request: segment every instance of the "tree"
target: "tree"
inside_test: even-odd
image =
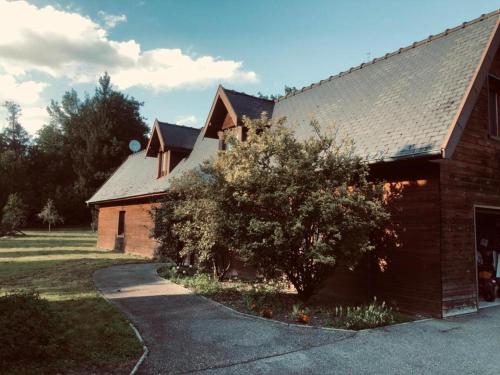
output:
[[[24,203],[18,194],[13,193],[8,196],[7,202],[2,211],[2,225],[3,229],[7,231],[7,233],[22,233],[21,229],[25,227],[26,223],[27,216],[26,207]]]
[[[73,170],[76,176],[76,187],[82,196],[88,198],[110,175],[123,161],[130,153],[128,146],[130,140],[135,139],[145,145],[148,129],[140,113],[141,103],[113,89],[109,75],[107,73],[99,79],[99,83],[92,97],[86,97],[82,102],[73,90],[65,94],[61,106],[56,103],[51,104],[50,112],[55,122],[60,124],[70,148],[70,154]]]
[[[148,129],[140,112],[142,103],[114,89],[107,73],[101,77],[93,95],[87,95],[82,100],[74,90],[65,93],[60,102],[53,101],[48,108],[51,121],[39,134],[37,141],[37,150],[42,156],[39,160],[46,160],[51,167],[50,173],[56,176],[47,182],[47,192],[44,197],[54,197],[63,214],[72,220],[81,222],[90,216],[84,201],[94,193],[125,159],[130,153],[128,146],[130,140],[135,139],[145,145]]]
[[[22,193],[24,197],[27,197],[28,187],[28,163],[30,147],[30,140],[25,130],[19,122],[19,118],[21,114],[21,110],[19,105],[13,102],[8,101],[1,104],[8,111],[7,122],[0,133],[0,206],[3,206],[7,201],[8,195],[15,192]]]
[[[199,267],[204,270],[210,270],[216,279],[222,280],[229,269],[233,255],[233,251],[231,239],[231,220],[226,210],[222,208],[223,200],[218,196],[217,180],[213,178],[208,179],[202,170],[194,170],[173,181],[168,193],[161,205],[154,211],[155,227],[153,235],[160,243],[157,256],[170,259],[179,262],[186,258],[195,257]]]
[[[368,181],[368,166],[363,160],[354,155],[352,142],[336,139],[334,128],[330,133],[321,131],[317,123],[311,122],[311,136],[303,140],[297,139],[293,131],[285,126],[285,119],[273,123],[265,116],[256,121],[243,120],[248,130],[246,142],[238,142],[234,135],[229,135],[227,140],[232,146],[214,161],[201,167],[202,180],[211,182],[204,185],[206,197],[218,197],[219,216],[231,224],[225,238],[241,259],[257,268],[267,278],[287,278],[297,291],[300,298],[307,301],[341,262],[353,268],[365,254],[374,250],[370,237],[389,217],[384,205],[382,184]]]
[[[52,199],[48,199],[46,204],[40,213],[38,213],[38,216],[43,222],[48,224],[48,229],[50,233],[51,230],[51,226],[60,223],[64,222],[63,218],[61,217],[57,211],[53,200]]]
[[[296,91],[297,91],[297,88],[294,86],[289,86],[285,85],[284,88],[284,94],[276,94],[266,95],[262,93],[259,91],[257,94],[258,97],[262,99],[273,100],[277,100],[283,97]]]
[[[7,125],[2,132],[1,136],[4,147],[14,152],[18,156],[26,152],[29,141],[29,135],[19,122],[19,118],[21,115],[21,108],[17,103],[10,101],[5,101],[2,106],[8,111],[7,121]]]

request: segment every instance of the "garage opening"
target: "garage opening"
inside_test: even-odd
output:
[[[479,308],[500,305],[500,288],[498,287],[500,280],[500,208],[484,208],[476,207],[475,212],[476,253],[477,275],[478,297],[478,304]]]

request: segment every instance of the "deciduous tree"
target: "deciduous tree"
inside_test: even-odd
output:
[[[48,230],[50,233],[51,229],[51,226],[55,225],[55,224],[64,222],[64,220],[58,213],[53,200],[52,199],[48,199],[46,205],[45,205],[40,213],[38,213],[38,216],[43,222],[48,224]]]

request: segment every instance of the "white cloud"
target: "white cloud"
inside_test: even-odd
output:
[[[211,56],[191,57],[179,49],[160,48],[142,51],[140,44],[133,40],[119,41],[109,39],[106,29],[89,18],[69,10],[60,10],[50,6],[39,8],[24,1],[11,2],[6,0],[0,0],[0,67],[13,76],[20,77],[32,71],[43,72],[54,78],[68,78],[74,82],[94,82],[105,70],[110,73],[113,83],[123,90],[133,86],[141,86],[161,91],[190,86],[200,87],[218,81],[236,81],[253,82],[257,80],[255,72],[244,70],[240,61],[218,59]]]
[[[196,116],[194,115],[188,115],[186,116],[180,116],[176,117],[176,124],[191,126],[198,125],[198,120]]]
[[[21,106],[22,112],[20,120],[22,125],[31,133],[35,132],[48,122],[48,114],[41,102],[41,96],[42,92],[48,85],[47,83],[28,80],[28,81],[19,82],[12,76],[5,74],[0,74],[0,103],[7,101],[13,101],[17,103]],[[0,121],[0,128],[4,125],[5,121],[3,121],[6,116],[6,112],[2,106]]]
[[[42,91],[49,85],[43,82],[28,81],[18,82],[13,76],[5,74],[0,74],[0,102],[3,102],[7,100],[14,101],[22,105],[29,105],[36,104],[40,99]]]
[[[115,27],[120,23],[128,21],[126,15],[122,14],[120,15],[116,15],[110,14],[104,11],[100,11],[96,14],[103,20],[105,27],[109,29]]]

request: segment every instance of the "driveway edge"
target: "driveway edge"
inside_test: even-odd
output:
[[[249,318],[256,319],[268,322],[282,325],[290,327],[298,327],[307,329],[320,330],[339,332],[352,333],[357,333],[361,331],[345,329],[328,327],[322,327],[292,323],[288,323],[280,321],[274,319],[270,319],[251,314],[245,313],[234,309],[219,302],[213,300],[207,297],[197,293],[192,290],[181,285],[175,283],[170,280],[166,279],[158,274],[158,270],[161,266],[155,270],[158,277],[162,279],[177,285],[185,289],[191,293],[191,294],[195,295],[216,306],[221,307],[237,315],[243,316]]]
[[[93,276],[92,275],[94,285],[99,293],[103,299],[119,311],[121,315],[125,317],[137,338],[143,347],[143,353],[129,374],[130,375],[135,375],[139,368],[146,358],[149,352],[149,350],[144,341],[138,330],[132,322],[130,321],[119,307],[105,296],[101,289],[96,285],[94,275],[99,269],[94,271]],[[112,266],[107,268],[114,267]]]

